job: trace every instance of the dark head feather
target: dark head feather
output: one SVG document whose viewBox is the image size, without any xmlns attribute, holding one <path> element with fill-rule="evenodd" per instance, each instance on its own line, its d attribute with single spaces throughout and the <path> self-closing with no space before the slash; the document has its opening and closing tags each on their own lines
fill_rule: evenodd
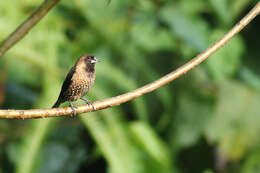
<svg viewBox="0 0 260 173">
<path fill-rule="evenodd" d="M 84 63 L 85 65 L 85 70 L 89 72 L 94 72 L 95 63 L 99 62 L 99 59 L 94 56 L 90 54 L 86 54 L 80 57 L 82 58 L 79 59 L 77 64 L 81 64 Z"/>
</svg>

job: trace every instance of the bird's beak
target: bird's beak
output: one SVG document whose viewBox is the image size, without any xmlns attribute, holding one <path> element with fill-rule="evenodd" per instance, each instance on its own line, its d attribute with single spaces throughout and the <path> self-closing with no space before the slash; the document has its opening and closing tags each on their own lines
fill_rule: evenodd
<svg viewBox="0 0 260 173">
<path fill-rule="evenodd" d="M 93 57 L 95 58 L 92 60 L 91 59 L 91 63 L 96 63 L 100 61 L 97 57 Z"/>
</svg>

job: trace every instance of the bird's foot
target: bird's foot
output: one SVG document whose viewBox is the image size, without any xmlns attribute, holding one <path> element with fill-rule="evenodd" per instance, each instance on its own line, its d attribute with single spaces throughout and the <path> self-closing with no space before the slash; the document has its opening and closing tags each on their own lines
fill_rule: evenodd
<svg viewBox="0 0 260 173">
<path fill-rule="evenodd" d="M 85 98 L 81 98 L 81 100 L 85 101 L 85 103 L 92 106 L 94 110 L 96 110 L 96 106 L 95 105 L 94 106 L 92 102 Z"/>
<path fill-rule="evenodd" d="M 70 106 L 72 110 L 71 116 L 73 117 L 76 116 L 76 111 L 77 107 L 71 104 L 73 103 L 69 102 L 70 104 Z"/>
</svg>

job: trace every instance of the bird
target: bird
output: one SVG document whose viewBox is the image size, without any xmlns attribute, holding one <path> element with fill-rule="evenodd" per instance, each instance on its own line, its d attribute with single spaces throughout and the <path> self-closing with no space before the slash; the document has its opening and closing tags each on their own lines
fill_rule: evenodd
<svg viewBox="0 0 260 173">
<path fill-rule="evenodd" d="M 79 99 L 84 100 L 87 104 L 92 105 L 93 108 L 96 109 L 93 105 L 88 99 L 84 98 L 83 98 L 88 92 L 93 85 L 96 77 L 95 68 L 95 64 L 100 61 L 99 60 L 98 58 L 90 54 L 85 54 L 81 56 L 80 57 L 72 68 L 71 68 L 64 81 L 58 98 L 54 105 L 53 104 L 52 108 L 56 108 L 60 106 L 61 103 L 68 101 L 72 110 L 72 115 L 76 115 L 76 107 L 72 105 L 72 102 L 76 101 Z"/>
</svg>

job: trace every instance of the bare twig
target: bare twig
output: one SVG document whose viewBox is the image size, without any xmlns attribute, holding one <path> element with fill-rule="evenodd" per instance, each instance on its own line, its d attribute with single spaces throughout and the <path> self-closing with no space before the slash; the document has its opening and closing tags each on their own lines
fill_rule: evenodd
<svg viewBox="0 0 260 173">
<path fill-rule="evenodd" d="M 33 26 L 34 26 L 47 14 L 49 10 L 57 4 L 60 0 L 45 0 L 35 12 L 25 21 L 12 33 L 2 42 L 0 44 L 0 57 L 3 56 L 6 51 L 13 46 L 27 34 Z"/>
<path fill-rule="evenodd" d="M 119 105 L 126 102 L 134 99 L 152 91 L 170 82 L 186 73 L 201 63 L 217 50 L 223 46 L 233 37 L 239 32 L 260 13 L 260 2 L 258 2 L 254 8 L 239 22 L 221 39 L 215 43 L 212 47 L 208 48 L 207 50 L 200 54 L 184 65 L 180 67 L 176 70 L 168 74 L 157 80 L 142 87 L 122 95 L 95 102 L 94 104 L 97 110 L 104 109 L 110 107 Z M 19 119 L 32 118 L 37 118 L 54 117 L 68 115 L 72 114 L 72 110 L 69 106 L 64 108 L 46 109 L 19 110 L 0 110 L 0 118 L 15 118 Z M 83 105 L 78 107 L 76 111 L 78 114 L 93 111 L 92 106 L 87 105 Z"/>
</svg>

